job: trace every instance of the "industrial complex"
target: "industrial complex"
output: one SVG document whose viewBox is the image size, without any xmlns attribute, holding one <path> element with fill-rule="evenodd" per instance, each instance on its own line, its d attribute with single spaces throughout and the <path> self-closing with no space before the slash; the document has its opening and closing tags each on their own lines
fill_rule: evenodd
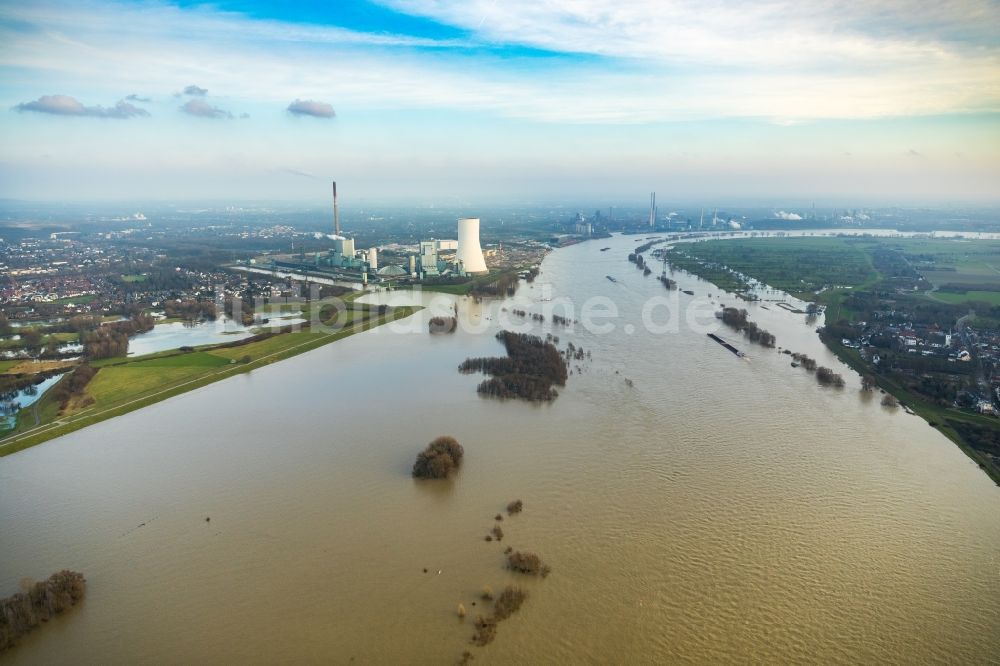
<svg viewBox="0 0 1000 666">
<path fill-rule="evenodd" d="M 334 234 L 325 236 L 333 241 L 333 247 L 326 251 L 296 255 L 282 255 L 269 258 L 268 263 L 272 270 L 294 271 L 367 285 L 390 280 L 421 280 L 452 277 L 456 278 L 469 277 L 488 273 L 485 256 L 480 243 L 480 219 L 469 217 L 457 219 L 457 239 L 433 239 L 420 241 L 416 251 L 405 254 L 399 263 L 399 253 L 393 253 L 396 261 L 379 266 L 379 251 L 377 247 L 362 249 L 356 248 L 354 239 L 342 236 L 336 182 L 332 182 Z M 324 238 L 319 233 L 316 238 Z"/>
</svg>

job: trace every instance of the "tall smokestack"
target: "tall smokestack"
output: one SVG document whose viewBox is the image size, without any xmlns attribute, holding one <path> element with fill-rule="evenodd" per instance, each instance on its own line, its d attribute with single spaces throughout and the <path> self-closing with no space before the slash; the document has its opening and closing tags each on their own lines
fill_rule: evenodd
<svg viewBox="0 0 1000 666">
<path fill-rule="evenodd" d="M 338 203 L 336 182 L 332 181 L 332 187 L 333 201 L 334 217 L 335 235 L 339 237 L 341 234 Z"/>
</svg>

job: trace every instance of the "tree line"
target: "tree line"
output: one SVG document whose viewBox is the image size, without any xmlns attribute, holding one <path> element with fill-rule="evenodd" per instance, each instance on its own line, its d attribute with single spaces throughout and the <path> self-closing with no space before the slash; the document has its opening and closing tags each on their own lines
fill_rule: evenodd
<svg viewBox="0 0 1000 666">
<path fill-rule="evenodd" d="M 82 396 L 85 388 L 98 371 L 87 363 L 83 363 L 70 372 L 52 388 L 52 396 L 60 403 L 60 410 L 64 410 L 72 399 L 76 397 Z"/>
<path fill-rule="evenodd" d="M 470 292 L 473 296 L 491 296 L 496 297 L 513 296 L 517 289 L 520 277 L 515 273 L 504 273 L 499 275 L 492 281 L 474 284 Z"/>
<path fill-rule="evenodd" d="M 54 574 L 44 581 L 35 582 L 28 585 L 25 591 L 0 600 L 0 653 L 12 648 L 19 639 L 41 624 L 78 603 L 83 598 L 85 591 L 85 580 L 82 574 L 67 570 L 63 570 Z"/>
<path fill-rule="evenodd" d="M 156 322 L 149 314 L 139 314 L 128 320 L 109 323 L 92 330 L 81 332 L 80 341 L 84 348 L 84 355 L 90 359 L 110 358 L 127 355 L 128 349 L 129 337 L 144 332 L 152 330 Z"/>
<path fill-rule="evenodd" d="M 784 353 L 790 355 L 797 364 L 807 371 L 815 374 L 818 382 L 825 385 L 832 385 L 839 388 L 844 386 L 845 382 L 841 375 L 824 366 L 818 366 L 817 362 L 806 354 L 785 350 Z M 862 383 L 862 390 L 873 390 L 875 383 L 874 378 L 864 377 Z"/>
<path fill-rule="evenodd" d="M 724 307 L 720 314 L 721 321 L 727 325 L 738 331 L 743 332 L 751 342 L 757 343 L 765 347 L 774 348 L 776 341 L 775 336 L 748 319 L 748 313 L 746 309 L 739 309 L 732 307 Z"/>
<path fill-rule="evenodd" d="M 166 301 L 164 304 L 164 311 L 167 317 L 180 319 L 188 321 L 214 320 L 217 316 L 217 309 L 214 301 L 190 299 L 181 301 Z M 252 314 L 252 305 L 250 308 Z"/>
</svg>

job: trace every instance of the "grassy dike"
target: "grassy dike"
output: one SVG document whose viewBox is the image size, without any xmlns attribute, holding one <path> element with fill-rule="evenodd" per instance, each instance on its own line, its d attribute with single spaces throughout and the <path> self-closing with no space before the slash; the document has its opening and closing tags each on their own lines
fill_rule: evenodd
<svg viewBox="0 0 1000 666">
<path fill-rule="evenodd" d="M 101 368 L 87 387 L 85 395 L 93 399 L 93 404 L 77 409 L 71 404 L 66 413 L 60 415 L 58 406 L 50 391 L 37 404 L 40 425 L 35 425 L 35 412 L 30 408 L 21 411 L 16 431 L 0 441 L 0 457 L 10 454 L 99 422 L 124 414 L 215 382 L 277 362 L 386 323 L 406 318 L 418 311 L 419 307 L 395 307 L 380 315 L 367 316 L 340 330 L 329 333 L 315 333 L 309 330 L 282 333 L 246 344 L 201 346 L 194 352 L 162 352 L 132 359 L 108 359 L 97 362 L 93 366 Z"/>
</svg>

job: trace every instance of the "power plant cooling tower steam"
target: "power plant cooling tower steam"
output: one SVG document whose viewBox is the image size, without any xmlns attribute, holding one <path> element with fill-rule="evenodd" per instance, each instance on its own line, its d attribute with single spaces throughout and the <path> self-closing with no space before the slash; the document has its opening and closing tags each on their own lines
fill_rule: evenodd
<svg viewBox="0 0 1000 666">
<path fill-rule="evenodd" d="M 480 218 L 459 218 L 458 223 L 458 244 L 456 260 L 461 262 L 465 273 L 484 273 L 488 271 L 480 245 L 479 232 Z"/>
</svg>

